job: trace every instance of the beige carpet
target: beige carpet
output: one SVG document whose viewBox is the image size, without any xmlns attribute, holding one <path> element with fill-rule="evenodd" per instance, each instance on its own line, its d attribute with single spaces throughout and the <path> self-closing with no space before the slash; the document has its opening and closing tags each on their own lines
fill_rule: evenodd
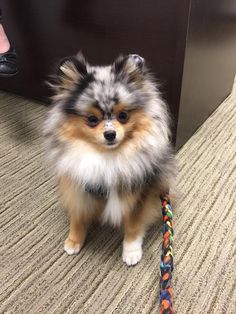
<svg viewBox="0 0 236 314">
<path fill-rule="evenodd" d="M 121 234 L 117 231 L 109 228 L 103 229 L 99 226 L 91 230 L 85 247 L 78 256 L 70 257 L 63 252 L 63 244 L 68 228 L 68 222 L 58 199 L 53 180 L 47 171 L 44 162 L 41 142 L 40 127 L 47 109 L 39 104 L 1 92 L 0 97 L 0 197 L 1 203 L 0 218 L 0 313 L 117 313 L 158 313 L 159 277 L 159 267 L 161 244 L 161 226 L 154 227 L 149 233 L 144 246 L 144 258 L 140 264 L 134 268 L 128 268 L 121 262 Z M 176 314 L 193 313 L 236 314 L 236 208 L 235 204 L 236 158 L 236 95 L 226 100 L 191 139 L 179 152 L 177 157 L 179 166 L 178 186 L 182 193 L 179 204 L 175 210 L 175 243 L 174 302 Z"/>
</svg>

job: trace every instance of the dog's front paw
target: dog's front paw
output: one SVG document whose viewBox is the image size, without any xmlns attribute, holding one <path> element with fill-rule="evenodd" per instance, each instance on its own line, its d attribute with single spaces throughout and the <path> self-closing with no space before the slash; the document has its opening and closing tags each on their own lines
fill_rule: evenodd
<svg viewBox="0 0 236 314">
<path fill-rule="evenodd" d="M 123 249 L 122 258 L 125 263 L 129 266 L 135 265 L 141 260 L 142 256 L 142 241 L 141 239 L 137 239 L 137 240 L 130 242 L 128 242 L 124 241 L 123 245 Z"/>
<path fill-rule="evenodd" d="M 69 255 L 78 254 L 81 248 L 81 247 L 80 243 L 77 243 L 73 241 L 68 238 L 65 241 L 64 245 L 64 249 L 67 253 Z"/>
<path fill-rule="evenodd" d="M 129 266 L 135 265 L 141 260 L 142 256 L 142 249 L 138 249 L 140 250 L 132 251 L 123 251 L 122 258 L 125 263 Z"/>
</svg>

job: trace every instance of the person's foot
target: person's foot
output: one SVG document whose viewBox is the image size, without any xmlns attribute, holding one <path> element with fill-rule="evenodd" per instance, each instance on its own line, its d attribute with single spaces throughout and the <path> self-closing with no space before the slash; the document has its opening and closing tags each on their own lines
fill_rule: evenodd
<svg viewBox="0 0 236 314">
<path fill-rule="evenodd" d="M 18 70 L 17 59 L 15 50 L 12 48 L 1 24 L 0 25 L 0 77 L 12 76 L 16 74 L 17 74 Z"/>
<path fill-rule="evenodd" d="M 10 44 L 6 34 L 2 25 L 0 23 L 0 54 L 7 52 L 10 48 Z"/>
</svg>

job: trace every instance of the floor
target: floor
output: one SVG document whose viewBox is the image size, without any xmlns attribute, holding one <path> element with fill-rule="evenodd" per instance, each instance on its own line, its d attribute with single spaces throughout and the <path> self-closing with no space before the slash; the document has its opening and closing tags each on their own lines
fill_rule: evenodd
<svg viewBox="0 0 236 314">
<path fill-rule="evenodd" d="M 122 234 L 117 230 L 96 226 L 91 230 L 85 247 L 78 256 L 67 256 L 63 249 L 63 243 L 68 230 L 68 221 L 59 200 L 54 180 L 48 171 L 44 157 L 41 127 L 47 108 L 37 103 L 1 91 L 0 96 L 0 236 L 0 313 L 118 313 L 158 313 L 159 277 L 159 266 L 161 247 L 161 225 L 154 226 L 147 235 L 144 246 L 144 259 L 134 268 L 127 268 L 121 261 L 121 248 Z M 178 186 L 180 194 L 174 217 L 175 221 L 174 255 L 175 267 L 173 280 L 175 313 L 180 314 L 223 313 L 232 314 L 236 313 L 236 180 L 236 88 L 230 97 L 226 99 L 177 154 L 178 166 Z"/>
</svg>

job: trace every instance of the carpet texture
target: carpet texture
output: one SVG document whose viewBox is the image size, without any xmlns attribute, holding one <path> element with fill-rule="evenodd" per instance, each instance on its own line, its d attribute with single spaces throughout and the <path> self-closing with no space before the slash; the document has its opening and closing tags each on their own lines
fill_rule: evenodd
<svg viewBox="0 0 236 314">
<path fill-rule="evenodd" d="M 159 291 L 159 268 L 161 248 L 161 225 L 156 225 L 147 235 L 144 245 L 144 257 L 139 265 L 133 268 L 126 267 L 121 260 L 121 233 L 108 227 L 97 226 L 90 231 L 85 247 L 78 256 L 67 256 L 63 249 L 63 243 L 68 231 L 68 221 L 57 194 L 54 179 L 50 177 L 44 159 L 40 128 L 47 108 L 37 103 L 16 96 L 0 92 L 0 195 L 0 313 L 108 313 L 158 313 Z M 232 314 L 236 313 L 236 187 L 236 93 L 231 94 L 177 154 L 179 172 L 178 185 L 181 195 L 174 212 L 175 227 L 174 250 L 175 269 L 173 281 L 175 313 L 181 314 L 222 313 Z"/>
</svg>

